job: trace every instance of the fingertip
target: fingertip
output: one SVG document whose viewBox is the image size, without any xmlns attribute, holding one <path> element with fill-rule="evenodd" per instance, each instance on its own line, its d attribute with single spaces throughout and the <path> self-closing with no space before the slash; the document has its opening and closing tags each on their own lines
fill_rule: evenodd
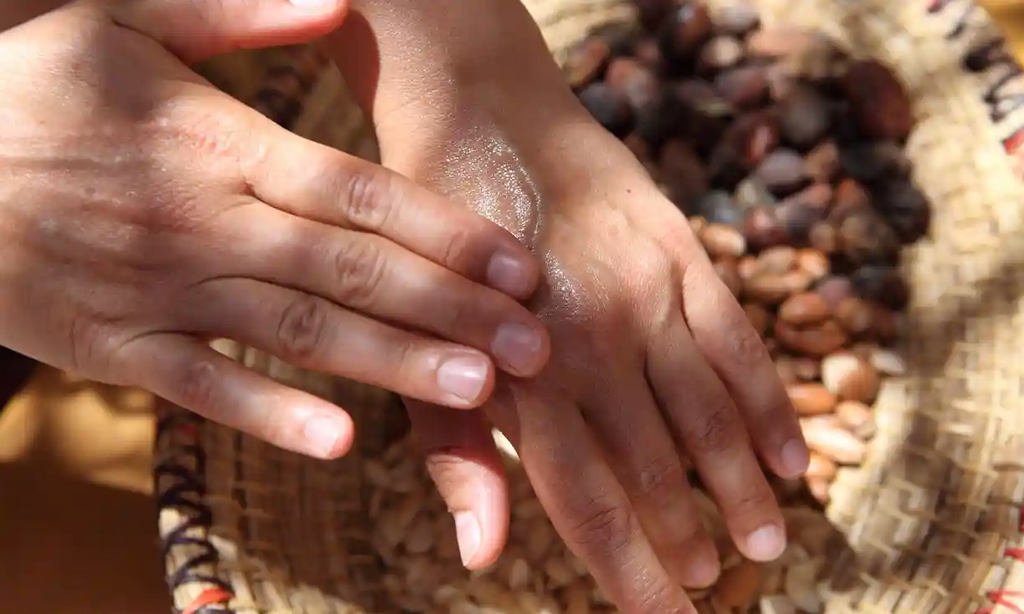
<svg viewBox="0 0 1024 614">
<path fill-rule="evenodd" d="M 767 524 L 751 532 L 737 546 L 748 559 L 757 562 L 770 562 L 776 560 L 784 551 L 786 547 L 786 536 L 785 529 L 781 526 L 773 524 Z"/>
<path fill-rule="evenodd" d="M 539 264 L 534 256 L 523 245 L 508 245 L 500 247 L 493 253 L 487 265 L 486 272 L 486 283 L 493 288 L 516 299 L 521 300 L 528 298 L 535 291 L 539 281 Z"/>
<path fill-rule="evenodd" d="M 442 360 L 438 366 L 436 375 L 437 385 L 440 391 L 440 403 L 455 409 L 475 409 L 487 401 L 493 392 L 495 384 L 495 365 L 487 355 L 474 351 L 449 356 Z"/>
<path fill-rule="evenodd" d="M 348 414 L 340 411 L 326 412 L 315 410 L 303 423 L 302 431 L 303 445 L 299 447 L 309 455 L 324 459 L 334 459 L 346 455 L 351 448 L 354 441 L 354 423 Z"/>
<path fill-rule="evenodd" d="M 777 476 L 787 479 L 794 479 L 802 476 L 808 469 L 810 462 L 810 457 L 809 450 L 802 436 L 793 438 L 783 444 L 778 453 L 778 461 L 775 463 Z"/>
</svg>

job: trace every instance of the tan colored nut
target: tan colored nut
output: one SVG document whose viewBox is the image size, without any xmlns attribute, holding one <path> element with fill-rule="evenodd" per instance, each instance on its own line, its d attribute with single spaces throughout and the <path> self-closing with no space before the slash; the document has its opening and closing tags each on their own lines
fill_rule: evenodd
<svg viewBox="0 0 1024 614">
<path fill-rule="evenodd" d="M 770 312 L 761 305 L 757 303 L 748 302 L 743 304 L 743 308 L 746 315 L 752 326 L 759 336 L 763 337 L 770 328 L 773 321 L 773 317 Z"/>
<path fill-rule="evenodd" d="M 797 377 L 804 381 L 815 381 L 820 379 L 821 373 L 821 361 L 815 358 L 806 356 L 803 356 L 794 358 L 794 370 Z"/>
<path fill-rule="evenodd" d="M 818 477 L 808 477 L 806 480 L 808 490 L 813 498 L 822 505 L 827 505 L 830 501 L 830 491 L 831 481 Z"/>
<path fill-rule="evenodd" d="M 760 614 L 798 614 L 796 606 L 788 596 L 784 595 L 763 596 L 759 601 Z"/>
<path fill-rule="evenodd" d="M 842 401 L 837 405 L 835 413 L 842 425 L 856 436 L 862 439 L 871 439 L 874 435 L 876 431 L 876 426 L 873 413 L 870 407 L 862 403 L 855 401 Z"/>
<path fill-rule="evenodd" d="M 710 224 L 700 233 L 700 239 L 708 254 L 714 258 L 726 257 L 739 258 L 747 251 L 746 241 L 741 233 L 730 226 L 722 224 Z"/>
<path fill-rule="evenodd" d="M 830 459 L 818 453 L 812 452 L 810 455 L 810 461 L 805 476 L 808 480 L 813 479 L 819 479 L 828 482 L 832 481 L 835 477 L 837 470 L 837 465 Z"/>
<path fill-rule="evenodd" d="M 779 308 L 779 319 L 794 326 L 803 326 L 819 324 L 828 318 L 831 310 L 828 305 L 820 295 L 814 292 L 805 292 L 789 296 Z"/>
<path fill-rule="evenodd" d="M 802 383 L 788 386 L 787 391 L 791 401 L 798 415 L 805 416 L 813 416 L 825 414 L 832 412 L 836 405 L 836 397 L 826 389 L 823 385 L 815 383 Z"/>
<path fill-rule="evenodd" d="M 879 392 L 881 384 L 881 379 L 877 371 L 872 365 L 851 352 L 837 352 L 826 357 L 822 362 L 822 381 L 825 387 L 840 400 L 853 400 L 868 404 L 873 403 Z"/>
<path fill-rule="evenodd" d="M 781 274 L 789 271 L 798 264 L 798 253 L 796 249 L 788 246 L 775 246 L 765 249 L 757 258 L 757 267 L 756 272 L 763 274 Z"/>
<path fill-rule="evenodd" d="M 829 260 L 826 254 L 819 250 L 815 249 L 801 249 L 798 253 L 798 267 L 809 275 L 815 281 L 822 279 L 828 275 L 831 269 Z"/>
<path fill-rule="evenodd" d="M 752 277 L 747 280 L 744 290 L 746 296 L 752 300 L 763 304 L 770 305 L 781 303 L 792 293 L 790 289 L 791 284 L 784 274 L 755 273 Z"/>
<path fill-rule="evenodd" d="M 909 368 L 903 357 L 893 350 L 884 348 L 876 348 L 872 353 L 869 360 L 874 367 L 880 372 L 886 375 L 897 377 L 907 375 Z"/>
<path fill-rule="evenodd" d="M 807 444 L 810 449 L 827 457 L 839 464 L 848 465 L 858 465 L 863 461 L 867 451 L 866 444 L 838 425 L 828 425 L 823 421 L 818 421 L 814 418 L 803 418 L 801 422 L 801 428 Z"/>
</svg>

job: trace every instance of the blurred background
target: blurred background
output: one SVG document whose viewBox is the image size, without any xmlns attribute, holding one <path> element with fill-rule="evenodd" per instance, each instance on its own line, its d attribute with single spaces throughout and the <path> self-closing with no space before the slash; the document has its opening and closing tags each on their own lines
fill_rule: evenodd
<svg viewBox="0 0 1024 614">
<path fill-rule="evenodd" d="M 0 488 L 5 493 L 0 510 L 0 587 L 5 611 L 26 614 L 165 614 L 170 611 L 163 584 L 156 534 L 149 473 L 153 423 L 148 395 L 84 382 L 30 362 L 0 348 L 0 405 L 7 405 L 0 417 Z M 1018 59 L 1024 60 L 1024 0 L 980 0 L 1002 26 Z"/>
</svg>

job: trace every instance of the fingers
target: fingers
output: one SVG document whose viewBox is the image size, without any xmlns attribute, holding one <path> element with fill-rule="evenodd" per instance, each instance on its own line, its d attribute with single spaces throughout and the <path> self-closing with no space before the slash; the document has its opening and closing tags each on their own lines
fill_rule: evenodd
<svg viewBox="0 0 1024 614">
<path fill-rule="evenodd" d="M 639 376 L 634 382 L 626 376 L 600 392 L 592 407 L 584 410 L 588 423 L 597 434 L 611 464 L 660 560 L 678 583 L 691 588 L 701 588 L 713 584 L 720 572 L 719 557 L 714 543 L 705 530 L 676 447 L 655 404 L 645 380 Z"/>
<path fill-rule="evenodd" d="M 193 338 L 174 334 L 162 334 L 138 338 L 122 348 L 118 367 L 127 373 L 130 381 L 162 398 L 214 421 L 250 434 L 276 446 L 310 456 L 328 459 L 342 456 L 352 447 L 354 430 L 351 418 L 339 408 L 313 395 L 287 387 L 248 369 Z"/>
<path fill-rule="evenodd" d="M 414 401 L 406 400 L 415 439 L 427 457 L 427 467 L 432 478 L 454 519 L 462 562 L 468 569 L 480 569 L 495 562 L 503 549 L 508 536 L 510 512 L 509 494 L 501 458 L 491 433 L 491 429 L 482 412 L 463 412 Z"/>
<path fill-rule="evenodd" d="M 337 28 L 342 22 L 350 6 L 350 0 L 115 0 L 104 4 L 111 18 L 117 23 L 152 38 L 187 63 L 197 62 L 210 57 L 238 49 L 261 48 L 309 42 Z"/>
<path fill-rule="evenodd" d="M 785 478 L 797 478 L 807 469 L 809 455 L 794 409 L 765 346 L 730 292 L 705 261 L 692 262 L 686 271 L 683 292 L 683 303 L 687 323 L 699 350 L 724 383 L 747 424 L 747 428 L 760 455 L 776 474 Z"/>
<path fill-rule="evenodd" d="M 567 546 L 582 560 L 603 590 L 626 614 L 696 614 L 696 610 L 679 585 L 662 566 L 629 502 L 626 492 L 622 489 L 590 435 L 579 411 L 570 404 L 540 403 L 528 398 L 516 398 L 517 410 L 520 415 L 519 453 L 525 469 L 538 497 Z"/>
<path fill-rule="evenodd" d="M 691 460 L 723 514 L 731 535 L 738 548 L 746 557 L 756 561 L 775 560 L 785 548 L 785 531 L 781 513 L 752 448 L 745 426 L 726 389 L 702 357 L 682 318 L 677 318 L 653 336 L 647 362 L 647 373 L 660 405 L 669 415 Z"/>
<path fill-rule="evenodd" d="M 520 299 L 528 297 L 536 287 L 539 277 L 539 264 L 529 251 L 512 235 L 494 223 L 425 189 L 387 169 L 294 136 L 275 126 L 269 126 L 269 133 L 275 144 L 248 162 L 245 172 L 257 197 L 271 205 L 299 216 L 337 226 L 353 228 L 379 234 L 463 276 Z"/>
<path fill-rule="evenodd" d="M 532 376 L 542 368 L 549 355 L 549 342 L 546 330 L 537 318 L 522 305 L 502 293 L 471 281 L 374 234 L 341 229 L 301 218 L 267 207 L 243 210 L 235 225 L 246 250 L 231 266 L 230 273 L 294 287 L 372 316 L 431 333 L 440 337 L 489 352 L 503 370 L 518 376 Z"/>
<path fill-rule="evenodd" d="M 345 310 L 321 298 L 254 280 L 230 278 L 210 281 L 194 288 L 187 302 L 195 306 L 195 311 L 180 316 L 191 332 L 232 339 L 274 355 L 297 367 L 326 372 L 394 391 L 402 395 L 457 408 L 475 408 L 489 396 L 494 384 L 494 368 L 489 358 L 483 353 L 446 342 L 428 339 Z"/>
</svg>

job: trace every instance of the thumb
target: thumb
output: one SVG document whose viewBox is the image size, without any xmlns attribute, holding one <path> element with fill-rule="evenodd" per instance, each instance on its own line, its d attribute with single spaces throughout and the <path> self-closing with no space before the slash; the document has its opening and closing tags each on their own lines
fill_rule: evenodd
<svg viewBox="0 0 1024 614">
<path fill-rule="evenodd" d="M 240 49 L 249 49 L 307 43 L 340 27 L 352 0 L 114 0 L 106 4 L 106 12 L 115 23 L 154 39 L 186 63 L 194 63 L 210 57 Z"/>
<path fill-rule="evenodd" d="M 415 441 L 426 454 L 428 471 L 454 519 L 462 563 L 469 569 L 481 569 L 495 562 L 504 547 L 508 535 L 510 515 L 508 487 L 501 459 L 483 412 L 452 409 L 405 399 Z"/>
</svg>

